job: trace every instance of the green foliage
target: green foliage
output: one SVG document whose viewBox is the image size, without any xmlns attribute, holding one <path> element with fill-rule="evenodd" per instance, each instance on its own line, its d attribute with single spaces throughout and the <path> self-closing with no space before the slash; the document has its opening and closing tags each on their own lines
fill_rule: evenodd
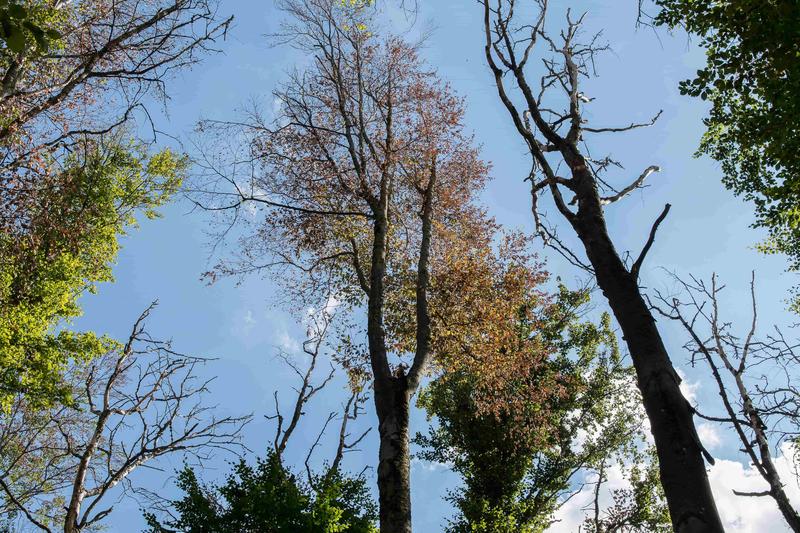
<svg viewBox="0 0 800 533">
<path fill-rule="evenodd" d="M 694 0 L 656 0 L 661 9 L 655 23 L 672 27 L 681 26 L 700 37 L 700 44 L 706 49 L 707 63 L 692 80 L 684 81 L 680 87 L 682 93 L 708 100 L 712 108 L 705 122 L 707 129 L 698 153 L 709 155 L 721 163 L 724 174 L 723 182 L 727 187 L 755 204 L 757 216 L 756 225 L 767 229 L 770 237 L 759 246 L 765 253 L 782 253 L 790 257 L 790 269 L 800 269 L 800 126 L 800 4 L 795 0 L 728 0 L 722 3 Z"/>
<path fill-rule="evenodd" d="M 60 33 L 49 25 L 55 17 L 57 10 L 51 6 L 52 2 L 44 2 L 38 1 L 22 3 L 11 0 L 0 0 L 0 41 L 4 44 L 6 49 L 15 54 L 19 54 L 32 47 L 39 52 L 47 52 L 55 41 L 61 38 Z"/>
<path fill-rule="evenodd" d="M 119 237 L 135 224 L 138 211 L 151 218 L 157 216 L 156 208 L 164 204 L 180 185 L 187 161 L 166 150 L 149 157 L 143 146 L 116 144 L 106 145 L 89 144 L 82 154 L 71 157 L 54 182 L 42 187 L 15 235 L 9 232 L 0 235 L 0 389 L 0 408 L 6 411 L 15 394 L 23 393 L 32 407 L 71 402 L 68 385 L 62 383 L 61 376 L 69 360 L 85 361 L 112 349 L 116 345 L 111 339 L 91 333 L 76 333 L 64 328 L 82 312 L 77 300 L 86 291 L 95 292 L 98 283 L 112 281 L 111 268 L 119 249 Z"/>
<path fill-rule="evenodd" d="M 607 510 L 597 509 L 597 514 L 586 518 L 582 530 L 588 533 L 607 533 L 621 531 L 632 533 L 668 533 L 672 530 L 669 512 L 660 482 L 657 456 L 654 448 L 649 448 L 644 451 L 630 450 L 622 456 L 629 463 L 620 465 L 626 473 L 626 477 L 630 483 L 631 488 L 613 490 L 611 495 L 613 502 Z M 600 482 L 606 482 L 605 469 L 600 469 Z M 595 501 L 595 506 L 600 502 Z"/>
<path fill-rule="evenodd" d="M 520 376 L 519 381 L 508 385 L 509 390 L 497 392 L 527 399 L 524 410 L 535 414 L 527 424 L 509 413 L 483 414 L 477 410 L 472 396 L 475 378 L 464 372 L 446 373 L 434 381 L 420 396 L 419 403 L 439 424 L 426 435 L 416 435 L 415 442 L 423 448 L 420 455 L 423 459 L 450 464 L 463 477 L 464 489 L 450 494 L 449 499 L 458 508 L 459 514 L 450 524 L 452 532 L 541 532 L 548 527 L 563 495 L 569 490 L 576 472 L 585 468 L 596 468 L 609 457 L 635 447 L 640 421 L 632 369 L 623 365 L 608 314 L 596 324 L 579 320 L 579 309 L 588 299 L 587 293 L 569 291 L 562 287 L 558 302 L 548 308 L 535 327 L 520 323 L 520 335 L 538 335 L 552 355 L 529 375 Z"/>
<path fill-rule="evenodd" d="M 164 533 L 174 531 L 189 533 L 257 532 L 262 533 L 282 532 L 291 533 L 376 533 L 377 510 L 369 495 L 364 479 L 348 477 L 337 471 L 332 471 L 313 479 L 313 488 L 305 485 L 283 466 L 274 452 L 270 452 L 265 459 L 259 459 L 254 467 L 243 461 L 237 463 L 224 484 L 219 487 L 206 487 L 199 482 L 194 471 L 188 465 L 178 475 L 178 486 L 184 494 L 182 499 L 172 502 L 176 516 L 161 523 L 155 514 L 146 512 L 145 517 L 151 533 Z"/>
</svg>

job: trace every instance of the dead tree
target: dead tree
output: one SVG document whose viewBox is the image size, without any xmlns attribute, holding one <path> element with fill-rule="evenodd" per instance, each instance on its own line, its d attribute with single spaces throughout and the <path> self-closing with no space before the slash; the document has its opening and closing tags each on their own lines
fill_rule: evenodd
<svg viewBox="0 0 800 533">
<path fill-rule="evenodd" d="M 778 446 L 787 439 L 796 440 L 800 426 L 800 390 L 796 385 L 800 356 L 796 351 L 800 344 L 788 342 L 777 326 L 771 335 L 761 338 L 757 335 L 758 318 L 755 288 L 755 274 L 751 276 L 750 291 L 752 315 L 749 328 L 743 337 L 734 333 L 732 324 L 721 317 L 719 295 L 725 288 L 714 273 L 709 284 L 694 277 L 688 282 L 675 277 L 685 296 L 671 298 L 656 292 L 656 303 L 653 307 L 663 316 L 679 322 L 686 331 L 690 339 L 686 346 L 694 363 L 697 358 L 705 361 L 717 387 L 724 409 L 724 416 L 709 416 L 695 409 L 698 416 L 711 421 L 730 425 L 736 434 L 744 452 L 754 467 L 769 486 L 768 490 L 757 492 L 745 492 L 734 490 L 735 494 L 746 497 L 772 497 L 788 525 L 796 532 L 800 532 L 800 516 L 789 500 L 772 457 L 771 437 L 775 435 Z"/>
<path fill-rule="evenodd" d="M 34 143 L 34 147 L 55 144 L 77 133 L 91 133 L 94 128 L 105 130 L 127 118 L 142 102 L 145 96 L 165 96 L 164 88 L 169 75 L 175 71 L 195 64 L 204 52 L 212 50 L 216 40 L 224 35 L 232 19 L 219 17 L 215 0 L 160 0 L 155 2 L 139 0 L 93 1 L 78 0 L 74 2 L 63 2 L 57 9 L 64 12 L 57 16 L 62 44 L 56 49 L 42 56 L 29 50 L 12 57 L 3 57 L 5 70 L 1 73 L 0 110 L 4 115 L 11 109 L 15 110 L 0 128 L 0 141 L 5 147 L 12 136 L 27 133 L 26 128 L 42 118 L 40 126 L 50 125 L 36 135 L 47 132 L 60 134 Z M 84 115 L 86 106 L 104 111 L 100 115 L 111 120 L 105 125 Z M 117 117 L 107 117 L 111 109 L 122 110 Z"/>
<path fill-rule="evenodd" d="M 679 390 L 680 380 L 674 369 L 650 311 L 643 298 L 638 283 L 639 271 L 671 206 L 667 205 L 654 222 L 640 254 L 629 267 L 621 257 L 607 231 L 604 207 L 622 200 L 631 192 L 643 186 L 646 179 L 660 168 L 651 165 L 625 187 L 612 188 L 603 177 L 603 172 L 620 165 L 610 158 L 596 159 L 587 154 L 585 137 L 595 134 L 623 132 L 654 124 L 660 113 L 645 123 L 616 127 L 591 127 L 581 111 L 592 99 L 581 91 L 581 80 L 594 74 L 594 55 L 605 49 L 596 36 L 585 44 L 580 42 L 580 30 L 584 17 L 573 18 L 568 10 L 566 28 L 556 37 L 545 31 L 547 0 L 538 0 L 521 5 L 514 0 L 482 0 L 486 60 L 494 78 L 500 99 L 530 151 L 532 168 L 525 181 L 530 181 L 533 216 L 537 233 L 568 260 L 592 273 L 606 298 L 621 328 L 637 373 L 637 378 L 658 451 L 661 479 L 666 495 L 674 528 L 677 532 L 723 531 L 707 477 L 703 456 L 713 461 L 702 445 L 695 430 L 691 408 Z M 582 243 L 588 263 L 566 245 L 540 215 L 539 200 L 543 194 L 550 194 L 558 212 Z M 536 81 L 530 79 L 534 63 L 541 66 Z M 561 164 L 568 175 L 560 175 Z"/>
<path fill-rule="evenodd" d="M 240 431 L 248 417 L 214 417 L 212 408 L 201 403 L 209 382 L 198 380 L 194 372 L 206 359 L 181 354 L 172 350 L 170 343 L 153 339 L 144 328 L 155 303 L 139 316 L 126 343 L 82 368 L 76 368 L 73 374 L 77 406 L 60 408 L 43 415 L 29 415 L 25 425 L 17 424 L 14 418 L 3 420 L 5 444 L 3 462 L 4 473 L 0 478 L 0 490 L 7 508 L 25 516 L 32 526 L 47 532 L 62 530 L 66 533 L 74 533 L 94 529 L 111 513 L 120 494 L 134 494 L 136 490 L 128 478 L 132 471 L 166 454 L 184 454 L 204 461 L 215 449 L 232 450 L 239 446 Z M 4 428 L 16 424 L 17 434 L 10 438 Z M 26 474 L 19 469 L 39 468 L 44 464 L 44 471 Z M 56 504 L 63 499 L 63 508 Z"/>
</svg>

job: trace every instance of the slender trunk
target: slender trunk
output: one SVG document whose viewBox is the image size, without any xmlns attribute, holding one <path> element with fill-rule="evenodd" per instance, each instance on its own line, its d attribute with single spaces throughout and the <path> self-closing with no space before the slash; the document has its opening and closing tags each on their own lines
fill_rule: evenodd
<svg viewBox="0 0 800 533">
<path fill-rule="evenodd" d="M 723 353 L 723 362 L 734 377 L 740 396 L 743 402 L 743 409 L 749 421 L 751 430 L 754 432 L 756 444 L 759 451 L 762 477 L 766 480 L 770 487 L 769 493 L 776 502 L 783 517 L 794 532 L 800 533 L 800 516 L 792 505 L 787 496 L 781 480 L 773 461 L 768 439 L 764 428 L 766 427 L 754 405 L 740 373 L 735 371 L 727 357 Z"/>
<path fill-rule="evenodd" d="M 788 498 L 773 465 L 770 460 L 768 471 L 772 477 L 768 480 L 771 486 L 770 493 L 777 503 L 780 510 L 785 520 L 794 532 L 800 532 L 800 516 L 794 508 Z"/>
<path fill-rule="evenodd" d="M 636 277 L 628 271 L 608 236 L 602 209 L 593 179 L 586 169 L 585 162 L 579 157 L 570 164 L 578 183 L 579 210 L 571 222 L 584 246 L 595 273 L 598 284 L 606 297 L 623 333 L 637 374 L 637 380 L 658 453 L 661 481 L 666 496 L 674 530 L 679 533 L 724 532 L 717 510 L 708 479 L 701 445 L 695 429 L 691 407 L 680 391 L 680 379 L 672 365 L 652 315 L 641 294 Z"/>
<path fill-rule="evenodd" d="M 384 279 L 386 271 L 386 247 L 388 231 L 388 199 L 391 193 L 389 181 L 385 176 L 382 184 L 379 204 L 373 229 L 374 233 L 368 301 L 367 330 L 370 359 L 374 380 L 373 395 L 378 418 L 380 439 L 378 471 L 380 533 L 411 533 L 410 465 L 408 428 L 409 424 L 409 407 L 411 393 L 407 377 L 400 368 L 396 376 L 392 374 L 388 359 L 383 318 L 384 294 Z"/>
<path fill-rule="evenodd" d="M 90 462 L 99 445 L 102 432 L 109 415 L 107 411 L 103 411 L 100 415 L 93 434 L 84 453 L 80 459 L 73 484 L 73 487 L 64 522 L 64 533 L 76 533 L 79 531 L 78 522 L 80 515 L 82 503 L 86 495 L 85 487 L 84 486 L 89 467 Z"/>
<path fill-rule="evenodd" d="M 380 516 L 380 533 L 411 533 L 410 457 L 409 452 L 409 412 L 410 396 L 405 376 L 393 377 L 388 380 L 376 380 L 374 397 L 379 423 L 380 446 L 379 450 L 378 479 Z"/>
</svg>

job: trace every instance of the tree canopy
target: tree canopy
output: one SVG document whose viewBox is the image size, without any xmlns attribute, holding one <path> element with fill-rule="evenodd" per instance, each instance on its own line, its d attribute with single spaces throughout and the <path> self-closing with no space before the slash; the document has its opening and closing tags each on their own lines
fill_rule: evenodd
<svg viewBox="0 0 800 533">
<path fill-rule="evenodd" d="M 761 252 L 786 255 L 790 271 L 800 271 L 800 9 L 795 0 L 639 0 L 639 24 L 649 6 L 658 10 L 648 22 L 671 29 L 671 42 L 633 47 L 636 26 L 607 4 L 574 2 L 554 21 L 555 0 L 440 0 L 284 0 L 234 3 L 247 19 L 234 26 L 219 0 L 0 0 L 0 532 L 35 529 L 48 533 L 148 528 L 148 533 L 247 532 L 412 533 L 412 529 L 499 533 L 575 530 L 594 533 L 721 533 L 752 508 L 800 532 L 793 482 L 800 459 L 800 345 L 779 326 L 758 332 L 764 309 L 773 323 L 776 310 L 756 305 L 756 290 L 730 307 L 717 274 L 665 275 L 651 263 L 690 268 L 751 269 L 723 254 L 733 241 L 700 242 L 725 233 L 738 239 L 752 221 Z M 662 179 L 645 195 L 651 177 L 694 153 L 721 164 L 724 185 L 755 210 L 733 233 L 709 210 L 692 214 L 685 205 L 708 205 L 730 195 L 723 187 Z M 189 330 L 195 349 L 224 360 L 218 372 L 203 369 L 208 358 L 179 352 L 145 328 L 156 302 L 145 309 L 121 341 L 105 334 L 143 295 L 191 302 L 191 307 L 161 315 L 169 335 Z M 178 82 L 187 93 L 172 95 L 170 79 L 183 76 L 242 27 L 266 37 L 277 53 L 236 42 L 230 57 Z M 155 217 L 179 195 L 201 220 L 186 217 L 121 254 L 122 246 L 144 219 Z M 208 237 L 204 281 L 220 281 L 211 300 L 188 288 L 200 231 Z M 598 81 L 601 54 L 623 42 L 627 57 L 609 85 Z M 707 56 L 701 70 L 685 69 L 680 29 L 697 39 Z M 219 93 L 238 101 L 239 87 L 266 87 L 272 92 L 227 113 Z M 644 127 L 657 134 L 652 151 L 626 137 Z M 444 40 L 415 22 L 429 14 L 443 24 Z M 751 249 L 746 257 L 782 272 L 787 266 Z M 631 118 L 607 124 L 622 93 Z M 158 480 L 168 456 L 178 459 L 176 477 Z M 216 478 L 217 452 L 236 454 Z M 661 84 L 661 72 L 676 69 L 681 84 Z M 712 221 L 690 233 L 673 229 L 697 220 Z M 119 504 L 130 498 L 136 502 L 135 522 Z M 744 306 L 749 312 L 744 336 L 736 334 Z M 624 32 L 608 42 L 598 24 Z M 266 298 L 279 307 L 262 313 L 253 308 Z M 219 378 L 218 406 L 205 403 Z M 708 105 L 704 119 L 682 111 Z M 137 277 L 129 286 L 119 273 L 133 269 Z M 732 203 L 723 200 L 718 212 L 728 218 Z M 122 283 L 109 292 L 100 290 L 117 276 Z M 577 273 L 576 291 L 561 281 Z M 623 160 L 642 165 L 629 176 Z M 685 142 L 702 133 L 699 149 Z"/>
<path fill-rule="evenodd" d="M 520 339 L 536 337 L 541 341 L 539 353 L 529 351 L 532 346 L 522 343 L 517 346 L 539 363 L 507 380 L 503 389 L 492 391 L 500 408 L 495 413 L 482 410 L 479 403 L 481 379 L 477 370 L 448 371 L 441 375 L 424 390 L 418 402 L 437 423 L 427 435 L 418 434 L 414 442 L 422 446 L 421 458 L 449 465 L 463 477 L 464 488 L 453 491 L 449 498 L 459 511 L 448 526 L 453 532 L 542 532 L 553 524 L 553 516 L 582 477 L 593 471 L 600 471 L 615 458 L 634 451 L 642 442 L 640 400 L 629 393 L 634 386 L 632 369 L 623 363 L 608 315 L 603 315 L 598 323 L 580 320 L 580 310 L 589 299 L 586 291 L 571 292 L 562 287 L 558 300 L 538 310 L 539 320 L 531 323 L 522 313 L 517 323 Z M 663 500 L 656 495 L 634 503 L 624 518 L 620 512 L 616 518 L 629 525 L 652 526 L 654 531 L 668 527 L 669 520 Z"/>
<path fill-rule="evenodd" d="M 656 0 L 660 11 L 655 18 L 656 24 L 683 28 L 700 38 L 699 43 L 706 53 L 706 64 L 694 77 L 681 83 L 680 92 L 709 101 L 711 108 L 704 122 L 707 129 L 697 153 L 708 155 L 721 163 L 724 184 L 736 194 L 754 203 L 756 210 L 756 225 L 769 231 L 769 238 L 759 245 L 766 253 L 782 253 L 788 256 L 791 270 L 800 270 L 800 134 L 800 119 L 800 6 L 795 0 L 731 0 L 724 2 L 707 2 L 692 0 Z"/>
<path fill-rule="evenodd" d="M 69 322 L 82 313 L 78 301 L 82 293 L 95 291 L 98 283 L 112 281 L 112 267 L 119 249 L 119 239 L 136 224 L 137 213 L 151 218 L 157 216 L 156 209 L 169 199 L 181 184 L 187 161 L 167 150 L 149 155 L 144 145 L 113 140 L 105 142 L 86 141 L 80 152 L 70 155 L 52 182 L 38 184 L 39 190 L 31 196 L 36 200 L 15 213 L 15 225 L 0 236 L 0 309 L 0 359 L 3 371 L 0 375 L 0 408 L 7 409 L 15 394 L 23 393 L 32 405 L 50 406 L 54 403 L 70 401 L 69 385 L 60 381 L 69 360 L 86 362 L 112 348 L 115 344 L 111 339 L 90 332 L 78 333 L 68 329 Z"/>
<path fill-rule="evenodd" d="M 199 481 L 194 470 L 187 465 L 178 475 L 177 484 L 184 496 L 171 504 L 173 517 L 161 520 L 152 512 L 145 513 L 150 533 L 224 533 L 230 531 L 276 533 L 376 533 L 377 508 L 371 499 L 364 478 L 346 476 L 337 470 L 315 477 L 305 484 L 285 467 L 275 452 L 271 450 L 266 457 L 251 465 L 242 460 L 235 465 L 221 486 L 206 486 Z"/>
</svg>

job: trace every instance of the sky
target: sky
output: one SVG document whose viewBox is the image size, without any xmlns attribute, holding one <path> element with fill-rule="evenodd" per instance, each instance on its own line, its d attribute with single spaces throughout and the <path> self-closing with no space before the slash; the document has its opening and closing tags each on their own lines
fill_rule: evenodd
<svg viewBox="0 0 800 533">
<path fill-rule="evenodd" d="M 552 2 L 549 27 L 560 28 L 566 7 L 587 12 L 587 33 L 602 29 L 613 50 L 598 59 L 599 78 L 589 81 L 584 92 L 596 100 L 585 107 L 589 119 L 597 126 L 617 126 L 648 119 L 663 108 L 661 119 L 652 128 L 592 140 L 594 153 L 609 153 L 626 165 L 610 177 L 624 186 L 649 165 L 660 165 L 662 172 L 651 177 L 648 187 L 607 208 L 608 229 L 618 248 L 636 254 L 665 203 L 673 205 L 643 269 L 642 284 L 648 289 L 675 290 L 668 273 L 706 277 L 716 271 L 727 284 L 723 309 L 736 324 L 747 319 L 747 286 L 751 270 L 756 270 L 762 329 L 791 322 L 783 301 L 797 277 L 784 272 L 785 260 L 758 254 L 753 247 L 764 235 L 749 227 L 754 211 L 721 186 L 719 166 L 709 159 L 692 157 L 703 131 L 704 103 L 679 95 L 677 85 L 703 63 L 703 55 L 686 36 L 636 27 L 635 0 Z M 206 284 L 200 278 L 220 258 L 211 254 L 208 218 L 181 199 L 163 210 L 163 219 L 145 222 L 127 237 L 114 270 L 117 283 L 102 285 L 99 294 L 83 298 L 85 314 L 75 326 L 125 338 L 135 318 L 154 299 L 160 302 L 150 321 L 150 331 L 159 338 L 171 338 L 179 351 L 216 358 L 202 372 L 214 379 L 209 400 L 221 413 L 254 416 L 243 437 L 251 458 L 264 453 L 274 435 L 274 425 L 263 416 L 273 414 L 273 391 L 278 390 L 284 405 L 291 397 L 292 373 L 275 356 L 279 348 L 296 355 L 306 328 L 281 305 L 279 290 L 271 279 L 257 277 Z M 423 0 L 414 28 L 396 12 L 393 17 L 396 30 L 412 40 L 431 30 L 421 54 L 467 101 L 466 125 L 481 145 L 483 158 L 492 163 L 492 178 L 482 198 L 489 210 L 506 227 L 532 231 L 528 188 L 522 181 L 529 169 L 528 155 L 499 101 L 482 54 L 480 9 L 475 2 L 460 0 Z M 275 31 L 280 17 L 269 0 L 227 0 L 220 11 L 235 16 L 233 27 L 217 53 L 171 81 L 166 109 L 156 120 L 161 131 L 158 143 L 174 144 L 173 136 L 190 148 L 194 125 L 200 118 L 231 119 L 251 99 L 272 105 L 271 91 L 289 69 L 305 60 L 290 48 L 273 46 L 268 34 Z M 771 499 L 742 499 L 733 495 L 730 488 L 760 490 L 764 485 L 738 452 L 732 434 L 725 428 L 702 423 L 698 427 L 704 443 L 718 461 L 709 470 L 718 505 L 729 532 L 783 531 L 783 523 Z M 412 464 L 413 521 L 416 532 L 439 532 L 452 510 L 443 498 L 459 481 L 445 466 L 414 460 Z M 335 381 L 314 400 L 289 449 L 288 461 L 300 467 L 327 414 L 344 400 L 341 381 Z M 690 367 L 682 347 L 686 339 L 673 324 L 658 323 L 674 362 L 685 378 L 684 391 L 704 405 L 718 406 L 718 398 L 702 369 Z M 160 471 L 142 470 L 133 474 L 133 482 L 169 495 L 173 489 L 169 474 L 181 465 L 180 458 L 159 462 Z M 123 499 L 109 519 L 110 531 L 139 531 L 143 523 L 137 503 Z M 561 510 L 551 531 L 577 531 L 588 495 L 581 494 Z M 358 453 L 347 455 L 346 466 L 357 472 L 376 463 L 377 434 L 371 431 Z M 547 250 L 541 250 L 549 271 L 569 283 L 579 283 L 585 276 Z M 231 457 L 220 456 L 203 465 L 202 476 L 209 481 L 221 480 Z M 416 409 L 412 416 L 412 433 L 426 429 L 425 414 Z M 331 441 L 325 441 L 313 460 L 317 465 L 332 453 Z M 793 480 L 786 487 L 795 504 L 800 504 L 800 489 Z M 369 411 L 355 426 L 366 429 L 375 422 Z M 789 460 L 779 458 L 780 469 L 791 477 Z M 612 472 L 610 487 L 622 486 L 618 473 Z M 606 306 L 599 292 L 593 298 L 600 311 Z M 374 470 L 366 471 L 374 485 Z"/>
</svg>

